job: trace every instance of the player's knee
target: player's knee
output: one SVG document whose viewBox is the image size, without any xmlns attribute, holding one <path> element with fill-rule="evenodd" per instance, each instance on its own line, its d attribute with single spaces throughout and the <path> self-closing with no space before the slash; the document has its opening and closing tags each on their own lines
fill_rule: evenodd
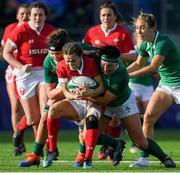
<svg viewBox="0 0 180 173">
<path fill-rule="evenodd" d="M 93 115 L 98 118 L 99 121 L 101 114 L 100 110 L 98 110 L 98 109 L 94 107 L 91 107 L 88 109 L 87 116 L 92 115 Z"/>
<path fill-rule="evenodd" d="M 49 109 L 48 116 L 52 118 L 55 118 L 56 114 L 56 107 L 52 104 Z"/>
<path fill-rule="evenodd" d="M 86 119 L 86 128 L 89 129 L 97 129 L 98 127 L 98 118 L 94 115 L 89 115 Z"/>
<path fill-rule="evenodd" d="M 153 114 L 149 114 L 147 111 L 144 116 L 143 124 L 145 127 L 149 127 L 154 126 L 155 122 L 156 122 L 156 118 L 153 118 L 155 117 L 151 115 Z"/>
</svg>

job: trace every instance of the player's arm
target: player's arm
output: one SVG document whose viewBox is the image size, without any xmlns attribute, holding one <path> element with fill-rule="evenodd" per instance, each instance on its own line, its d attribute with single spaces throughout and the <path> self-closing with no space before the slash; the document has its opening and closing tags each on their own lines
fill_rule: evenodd
<svg viewBox="0 0 180 173">
<path fill-rule="evenodd" d="M 152 73 L 158 69 L 158 68 L 163 62 L 165 58 L 163 56 L 159 55 L 155 55 L 151 63 L 151 64 L 139 69 L 139 70 L 132 72 L 129 73 L 130 78 L 131 77 L 135 77 L 145 75 L 151 73 Z"/>
<path fill-rule="evenodd" d="M 57 83 L 46 83 L 45 87 L 46 85 L 46 90 L 48 98 L 52 100 L 57 99 L 61 98 L 59 97 L 64 97 L 64 95 L 61 88 L 59 88 L 57 87 L 56 89 Z"/>
<path fill-rule="evenodd" d="M 5 44 L 4 47 L 3 52 L 3 56 L 6 61 L 11 65 L 23 71 L 24 72 L 32 71 L 31 70 L 31 66 L 33 65 L 29 64 L 26 64 L 24 65 L 18 61 L 14 58 L 13 53 L 16 48 L 16 46 L 14 46 L 12 42 L 8 39 Z"/>
<path fill-rule="evenodd" d="M 109 104 L 118 98 L 118 96 L 117 96 L 108 90 L 106 90 L 104 94 L 105 95 L 94 97 L 96 98 L 90 98 L 91 100 L 92 101 L 97 104 L 100 105 L 104 106 Z"/>
<path fill-rule="evenodd" d="M 75 99 L 79 99 L 79 94 L 78 96 L 75 92 L 73 93 L 69 92 L 67 89 L 66 83 L 64 82 L 65 83 L 61 83 L 60 86 L 62 89 L 64 95 L 66 99 L 70 99 L 71 100 Z"/>
<path fill-rule="evenodd" d="M 134 71 L 136 71 L 144 67 L 147 60 L 148 59 L 142 56 L 138 55 L 138 57 L 136 61 L 131 64 L 126 68 L 129 74 L 130 73 Z"/>
<path fill-rule="evenodd" d="M 5 44 L 4 47 L 3 52 L 3 56 L 6 61 L 11 65 L 17 67 L 15 68 L 21 69 L 23 65 L 24 64 L 22 64 L 13 57 L 13 53 L 16 48 L 14 45 L 13 47 L 13 45 L 9 39 L 8 39 Z"/>
<path fill-rule="evenodd" d="M 131 63 L 136 61 L 137 59 L 137 54 L 135 53 L 121 53 L 121 56 L 120 57 L 123 62 L 126 62 Z"/>
</svg>

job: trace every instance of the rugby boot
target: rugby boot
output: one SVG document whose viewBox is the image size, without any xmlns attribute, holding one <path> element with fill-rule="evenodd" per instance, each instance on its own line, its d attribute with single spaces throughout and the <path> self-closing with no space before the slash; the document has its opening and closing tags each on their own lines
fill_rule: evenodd
<svg viewBox="0 0 180 173">
<path fill-rule="evenodd" d="M 30 153 L 27 158 L 28 159 L 19 162 L 18 165 L 20 167 L 26 167 L 35 166 L 39 166 L 40 162 L 40 157 L 33 153 Z"/>
</svg>

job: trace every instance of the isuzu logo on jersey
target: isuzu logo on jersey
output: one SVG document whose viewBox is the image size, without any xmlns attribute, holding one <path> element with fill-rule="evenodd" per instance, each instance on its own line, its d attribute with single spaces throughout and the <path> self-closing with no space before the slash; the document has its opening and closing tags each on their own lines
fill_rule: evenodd
<svg viewBox="0 0 180 173">
<path fill-rule="evenodd" d="M 48 54 L 48 49 L 47 48 L 45 49 L 30 49 L 29 52 L 30 55 L 45 54 Z"/>
</svg>

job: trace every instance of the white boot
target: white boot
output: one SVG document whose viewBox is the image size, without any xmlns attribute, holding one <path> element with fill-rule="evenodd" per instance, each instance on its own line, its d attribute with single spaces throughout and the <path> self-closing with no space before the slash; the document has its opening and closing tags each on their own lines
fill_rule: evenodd
<svg viewBox="0 0 180 173">
<path fill-rule="evenodd" d="M 139 160 L 129 165 L 131 166 L 128 167 L 148 167 L 150 164 L 148 158 L 149 157 L 140 157 Z"/>
</svg>

